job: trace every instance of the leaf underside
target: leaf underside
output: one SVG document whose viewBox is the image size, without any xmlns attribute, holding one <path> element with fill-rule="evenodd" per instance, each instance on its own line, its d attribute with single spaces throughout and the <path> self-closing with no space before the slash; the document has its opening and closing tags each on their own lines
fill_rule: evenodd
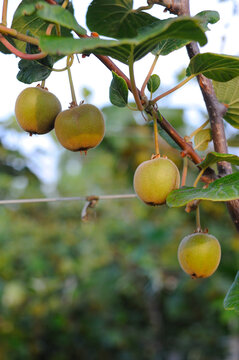
<svg viewBox="0 0 239 360">
<path fill-rule="evenodd" d="M 239 129 L 239 76 L 231 80 L 225 83 L 224 83 L 213 81 L 213 86 L 217 97 L 220 102 L 226 104 L 228 107 L 227 111 L 224 115 L 223 117 L 229 124 L 238 129 Z"/>
<path fill-rule="evenodd" d="M 233 173 L 222 178 L 218 179 L 209 185 L 208 188 L 203 189 L 203 188 L 186 187 L 186 186 L 180 189 L 172 191 L 167 198 L 167 205 L 170 207 L 181 207 L 194 200 L 200 200 L 223 201 L 227 201 L 239 199 L 239 172 Z"/>
</svg>

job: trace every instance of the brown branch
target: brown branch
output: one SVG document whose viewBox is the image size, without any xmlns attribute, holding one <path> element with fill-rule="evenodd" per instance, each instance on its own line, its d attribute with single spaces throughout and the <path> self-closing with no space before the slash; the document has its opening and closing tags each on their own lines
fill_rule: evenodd
<svg viewBox="0 0 239 360">
<path fill-rule="evenodd" d="M 56 1 L 52 0 L 45 0 L 46 2 L 52 5 L 57 5 Z"/>
</svg>

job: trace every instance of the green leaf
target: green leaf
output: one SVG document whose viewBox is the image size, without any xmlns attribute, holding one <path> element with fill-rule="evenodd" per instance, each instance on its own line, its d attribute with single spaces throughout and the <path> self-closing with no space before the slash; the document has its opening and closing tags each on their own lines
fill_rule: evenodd
<svg viewBox="0 0 239 360">
<path fill-rule="evenodd" d="M 211 53 L 206 53 L 202 54 L 198 54 L 191 59 L 190 63 L 186 71 L 187 76 L 194 75 L 198 75 L 202 73 L 206 77 L 219 82 L 225 82 L 230 80 L 239 75 L 239 57 L 235 57 L 226 55 L 222 55 Z"/>
<path fill-rule="evenodd" d="M 228 139 L 228 146 L 233 147 L 239 147 L 239 134 L 236 134 L 236 135 Z"/>
<path fill-rule="evenodd" d="M 239 271 L 238 271 L 234 281 L 228 291 L 224 300 L 224 306 L 225 310 L 232 310 L 239 311 Z"/>
<path fill-rule="evenodd" d="M 110 100 L 113 105 L 120 107 L 124 107 L 127 105 L 128 101 L 128 87 L 126 82 L 123 78 L 119 76 L 114 72 L 112 72 L 113 78 L 110 87 Z"/>
<path fill-rule="evenodd" d="M 209 129 L 203 129 L 196 133 L 195 137 L 194 135 L 194 140 L 195 148 L 200 151 L 205 151 L 208 147 L 208 143 L 212 140 L 212 136 L 211 129 L 207 128 Z"/>
<path fill-rule="evenodd" d="M 217 23 L 220 19 L 220 16 L 218 12 L 216 11 L 212 11 L 208 10 L 206 11 L 202 11 L 195 15 L 195 17 L 200 19 L 202 25 L 205 31 L 210 30 L 208 27 L 208 23 L 213 24 Z"/>
<path fill-rule="evenodd" d="M 185 205 L 189 202 L 195 200 L 227 201 L 239 199 L 239 172 L 234 173 L 216 180 L 212 183 L 209 184 L 208 188 L 203 189 L 203 188 L 186 187 L 186 186 L 180 189 L 172 191 L 167 198 L 167 205 L 170 207 L 180 207 Z"/>
<path fill-rule="evenodd" d="M 216 95 L 218 99 L 221 103 L 227 104 L 228 108 L 227 112 L 224 114 L 223 118 L 229 123 L 236 128 L 239 128 L 239 76 L 231 80 L 225 83 L 224 83 L 213 81 L 213 84 Z"/>
<path fill-rule="evenodd" d="M 73 30 L 77 33 L 82 35 L 86 34 L 86 30 L 80 26 L 73 15 L 69 10 L 65 9 L 60 6 L 54 6 L 50 5 L 45 2 L 40 2 L 36 4 L 37 12 L 37 16 L 42 19 L 48 22 L 61 25 L 62 26 L 71 30 Z"/>
<path fill-rule="evenodd" d="M 157 43 L 159 41 L 166 38 L 184 38 L 200 42 L 203 46 L 207 41 L 204 33 L 197 20 L 186 17 L 183 18 L 175 18 L 159 21 L 151 26 L 144 29 L 139 35 L 134 38 L 123 39 L 119 40 L 109 40 L 97 38 L 68 39 L 63 37 L 45 36 L 40 36 L 40 46 L 43 51 L 52 54 L 60 54 L 64 55 L 74 53 L 92 53 L 110 56 L 124 63 L 128 64 L 128 59 L 133 48 L 134 61 L 138 60 L 153 50 Z"/>
<path fill-rule="evenodd" d="M 19 71 L 17 75 L 17 79 L 22 82 L 28 84 L 30 84 L 34 82 L 41 81 L 45 79 L 50 75 L 51 71 L 52 64 L 51 61 L 51 57 L 47 56 L 46 58 L 36 61 L 37 60 L 32 61 L 26 60 L 23 59 L 19 61 L 18 66 L 20 71 Z"/>
<path fill-rule="evenodd" d="M 182 47 L 187 45 L 187 44 L 191 42 L 189 40 L 173 39 L 167 39 L 159 42 L 157 46 L 152 52 L 156 55 L 160 55 L 164 56 Z M 215 23 L 219 20 L 219 16 L 218 12 L 214 11 L 204 11 L 199 13 L 193 18 L 200 20 L 199 21 L 201 25 L 201 26 L 204 30 L 205 31 L 209 30 L 208 26 L 208 23 L 214 24 Z"/>
<path fill-rule="evenodd" d="M 152 74 L 154 75 L 151 75 L 149 80 L 147 84 L 147 88 L 149 92 L 153 93 L 159 88 L 160 84 L 160 77 L 156 74 Z"/>
<path fill-rule="evenodd" d="M 34 37 L 38 37 L 41 35 L 45 34 L 47 28 L 49 24 L 48 22 L 44 21 L 38 17 L 36 9 L 36 5 L 40 0 L 23 0 L 15 11 L 11 27 L 12 28 L 25 35 L 29 30 Z M 23 52 L 25 51 L 25 43 L 16 39 L 15 40 L 15 44 L 18 49 Z M 61 31 L 62 36 L 67 37 L 72 37 L 70 30 L 62 26 Z M 55 29 L 53 29 L 52 34 L 56 34 Z"/>
<path fill-rule="evenodd" d="M 113 38 L 130 38 L 134 37 L 138 35 L 138 30 L 144 26 L 149 25 L 158 20 L 158 19 L 145 12 L 133 10 L 133 0 L 93 0 L 89 6 L 86 17 L 87 25 L 91 31 L 95 31 L 102 35 Z"/>
<path fill-rule="evenodd" d="M 235 155 L 231 154 L 223 154 L 215 152 L 212 152 L 208 153 L 205 159 L 199 164 L 197 164 L 197 166 L 203 169 L 205 169 L 210 166 L 218 162 L 225 161 L 235 165 L 239 165 L 239 157 Z"/>
</svg>

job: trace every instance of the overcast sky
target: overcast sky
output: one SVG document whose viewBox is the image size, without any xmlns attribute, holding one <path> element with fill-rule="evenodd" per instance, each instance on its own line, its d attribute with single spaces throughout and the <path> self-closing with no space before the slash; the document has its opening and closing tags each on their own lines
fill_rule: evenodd
<svg viewBox="0 0 239 360">
<path fill-rule="evenodd" d="M 221 19 L 216 25 L 210 25 L 211 31 L 207 32 L 208 44 L 201 49 L 202 53 L 207 51 L 234 55 L 239 55 L 239 47 L 234 45 L 238 43 L 238 38 L 239 16 L 232 16 L 236 2 L 230 1 L 221 2 L 214 0 L 191 0 L 191 14 L 194 15 L 203 10 L 218 10 Z M 111 80 L 111 74 L 93 55 L 84 59 L 80 59 L 80 65 L 75 59 L 72 71 L 78 101 L 81 101 L 81 92 L 83 87 L 89 88 L 93 93 L 91 102 L 100 107 L 109 103 L 109 87 Z M 16 98 L 21 91 L 28 86 L 18 81 L 16 77 L 18 70 L 18 59 L 13 55 L 4 55 L 0 53 L 1 100 L 0 113 L 0 120 L 2 121 L 14 114 L 14 107 Z M 162 87 L 165 91 L 175 85 L 176 85 L 175 74 L 187 66 L 189 61 L 185 49 L 181 49 L 165 57 L 160 58 L 154 72 L 160 76 Z M 188 109 L 188 113 L 192 114 L 195 123 L 200 122 L 195 108 L 204 108 L 201 94 L 196 83 L 194 84 L 188 84 L 184 87 L 168 97 L 162 104 L 166 101 L 171 106 L 183 106 Z M 46 83 L 47 88 L 58 97 L 62 104 L 62 108 L 66 109 L 71 99 L 70 90 L 66 72 L 62 73 L 52 72 Z M 21 142 L 21 147 L 26 153 L 30 153 L 36 146 L 54 152 L 55 148 L 47 136 L 37 136 L 29 138 L 29 136 L 23 134 L 24 141 Z M 149 55 L 136 63 L 135 68 L 137 85 L 140 87 L 152 62 L 153 57 Z M 75 11 L 75 15 L 79 23 L 86 28 L 85 19 L 87 8 L 91 1 L 83 0 L 84 1 L 73 0 Z M 13 0 L 9 2 L 8 26 L 10 26 L 14 10 L 21 1 Z M 151 11 L 151 13 L 160 18 L 170 17 L 163 12 L 163 7 L 155 5 Z M 47 170 L 46 178 L 53 179 L 55 171 L 51 164 L 50 159 L 44 158 L 48 165 L 43 167 Z M 8 145 L 14 147 L 16 142 L 16 137 L 12 134 L 5 139 Z M 138 7 L 146 4 L 146 0 L 136 0 L 133 7 Z M 55 63 L 55 67 L 60 68 L 65 66 L 65 60 Z M 128 70 L 126 66 L 118 64 L 126 73 L 128 76 Z M 225 40 L 222 41 L 223 35 Z"/>
</svg>

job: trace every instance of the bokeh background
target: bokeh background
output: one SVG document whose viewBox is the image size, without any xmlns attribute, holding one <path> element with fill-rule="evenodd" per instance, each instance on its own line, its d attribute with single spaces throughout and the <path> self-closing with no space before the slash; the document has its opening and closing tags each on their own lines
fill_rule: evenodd
<svg viewBox="0 0 239 360">
<path fill-rule="evenodd" d="M 177 247 L 184 236 L 195 231 L 195 213 L 188 214 L 182 209 L 170 209 L 165 206 L 155 207 L 147 206 L 137 199 L 121 200 L 101 200 L 88 213 L 88 221 L 82 221 L 81 214 L 85 203 L 80 201 L 0 206 L 0 360 L 67 360 L 71 359 L 100 360 L 238 360 L 239 325 L 238 314 L 223 309 L 223 300 L 239 268 L 239 238 L 223 203 L 201 202 L 202 226 L 219 239 L 222 247 L 222 260 L 217 272 L 209 279 L 195 281 L 191 279 L 180 269 L 177 258 Z M 73 72 L 78 98 L 99 106 L 105 115 L 106 123 L 106 134 L 103 142 L 86 156 L 64 150 L 57 141 L 53 130 L 49 135 L 30 137 L 20 129 L 14 117 L 15 92 L 19 92 L 27 85 L 16 82 L 17 60 L 13 55 L 5 56 L 0 54 L 1 68 L 1 79 L 7 75 L 1 100 L 2 109 L 0 128 L 0 199 L 6 199 L 121 194 L 133 193 L 132 180 L 135 169 L 141 162 L 150 158 L 153 151 L 153 130 L 137 113 L 111 106 L 108 99 L 108 88 L 112 76 L 91 56 L 86 65 L 82 60 L 74 65 Z M 164 100 L 160 110 L 182 135 L 188 134 L 207 119 L 200 94 L 195 81 L 191 86 Z M 181 50 L 169 56 L 170 62 L 160 61 L 156 72 L 163 78 L 160 93 L 177 83 L 187 65 L 185 50 Z M 223 14 L 230 14 L 232 28 L 239 17 L 234 1 L 214 2 L 214 9 L 220 9 L 222 17 L 221 33 L 217 32 L 218 47 L 231 44 L 232 29 Z M 57 94 L 65 109 L 71 98 L 66 75 L 53 74 L 47 82 L 48 89 Z M 161 153 L 167 155 L 182 171 L 182 161 L 178 150 L 171 147 L 160 136 L 159 140 Z M 136 69 L 139 81 L 144 78 L 146 63 L 149 67 L 152 61 L 148 58 Z M 194 165 L 190 164 L 187 184 L 191 186 L 198 172 Z M 236 144 L 232 139 L 236 133 L 226 124 L 226 129 L 231 145 Z M 238 147 L 230 147 L 230 153 L 238 153 Z M 238 55 L 236 45 L 229 54 Z M 204 10 L 206 2 L 202 1 L 200 10 Z M 215 42 L 212 37 L 209 45 L 215 47 Z M 89 67 L 87 80 L 84 65 Z M 157 9 L 159 17 L 163 16 L 162 10 Z M 90 2 L 85 0 L 84 4 L 85 10 Z"/>
</svg>

